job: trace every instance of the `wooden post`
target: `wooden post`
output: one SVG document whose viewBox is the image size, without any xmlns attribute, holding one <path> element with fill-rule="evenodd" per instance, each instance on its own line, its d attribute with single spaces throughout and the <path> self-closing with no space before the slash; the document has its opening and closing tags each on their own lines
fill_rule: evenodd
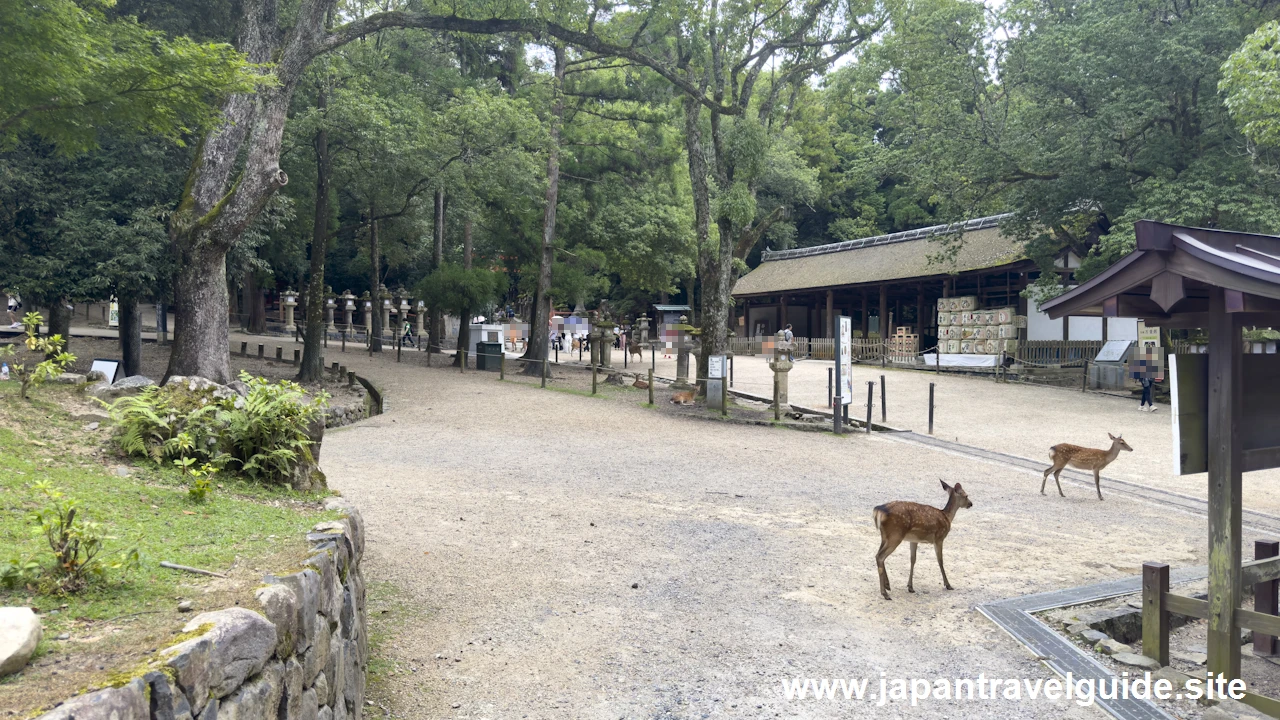
<svg viewBox="0 0 1280 720">
<path fill-rule="evenodd" d="M 548 372 L 547 358 L 545 356 L 542 360 L 541 387 L 544 388 L 546 387 L 547 372 Z"/>
<path fill-rule="evenodd" d="M 834 368 L 828 368 L 828 408 L 834 407 L 833 400 L 833 376 Z"/>
<path fill-rule="evenodd" d="M 1142 581 L 1142 638 L 1144 655 L 1155 660 L 1163 666 L 1169 665 L 1169 617 L 1166 606 L 1166 599 L 1169 589 L 1169 564 L 1148 562 L 1143 564 Z"/>
<path fill-rule="evenodd" d="M 935 394 L 935 383 L 930 382 L 929 387 L 928 423 L 928 433 L 933 436 L 934 430 L 934 414 L 935 404 L 934 400 Z"/>
<path fill-rule="evenodd" d="M 340 367 L 338 362 L 334 362 L 331 369 L 336 376 L 339 372 Z"/>
<path fill-rule="evenodd" d="M 874 399 L 874 389 L 875 383 L 868 380 L 867 385 L 868 391 L 866 409 L 866 426 L 865 430 L 867 434 L 870 434 L 872 430 L 872 415 Z"/>
<path fill-rule="evenodd" d="M 651 368 L 648 372 L 648 401 L 650 406 L 655 405 L 654 394 L 654 380 L 653 369 Z"/>
<path fill-rule="evenodd" d="M 247 357 L 247 351 L 248 343 L 243 341 L 242 340 L 241 345 L 240 354 L 245 357 Z"/>
<path fill-rule="evenodd" d="M 347 378 L 348 388 L 354 387 L 356 374 L 354 371 L 347 371 Z"/>
<path fill-rule="evenodd" d="M 887 422 L 886 390 L 885 376 L 882 374 L 880 377 L 882 423 Z"/>
<path fill-rule="evenodd" d="M 396 361 L 401 363 L 401 355 L 403 339 L 402 335 L 397 334 L 396 347 Z"/>
<path fill-rule="evenodd" d="M 500 373 L 499 379 L 501 381 L 505 379 L 505 351 L 500 354 L 500 361 L 499 365 Z"/>
<path fill-rule="evenodd" d="M 341 352 L 345 353 L 346 337 L 346 331 L 345 329 L 341 331 Z"/>
<path fill-rule="evenodd" d="M 722 416 L 728 416 L 728 411 L 727 403 L 728 397 L 728 385 L 724 378 L 721 378 L 720 387 L 721 385 L 721 404 Z"/>
<path fill-rule="evenodd" d="M 1280 580 L 1267 580 L 1254 585 L 1254 611 L 1271 615 L 1280 614 L 1280 596 L 1276 593 L 1280 584 Z M 1253 636 L 1254 640 L 1253 651 L 1255 656 L 1272 656 L 1276 654 L 1277 640 L 1275 636 L 1267 635 L 1255 630 Z M 1256 560 L 1280 556 L 1280 542 L 1270 541 L 1255 541 L 1254 559 Z"/>
<path fill-rule="evenodd" d="M 826 293 L 826 315 L 824 324 L 825 333 L 825 337 L 829 338 L 833 338 L 834 328 L 833 320 L 834 316 L 834 298 L 833 291 L 829 290 Z"/>
<path fill-rule="evenodd" d="M 1083 371 L 1082 374 L 1082 392 L 1087 392 L 1088 372 L 1088 359 L 1084 358 L 1082 362 Z"/>
<path fill-rule="evenodd" d="M 592 364 L 592 395 L 595 395 L 597 392 L 598 378 L 598 365 Z"/>
<path fill-rule="evenodd" d="M 276 361 L 283 362 L 283 350 L 282 346 L 277 346 L 275 356 Z"/>
<path fill-rule="evenodd" d="M 734 357 L 732 356 L 728 358 L 729 366 L 729 385 L 731 388 L 733 384 L 734 370 Z"/>
<path fill-rule="evenodd" d="M 865 340 L 869 338 L 869 292 L 864 288 L 862 292 L 861 319 L 861 337 Z"/>
<path fill-rule="evenodd" d="M 1240 428 L 1242 377 L 1242 353 L 1240 327 L 1234 315 L 1227 311 L 1224 288 L 1210 288 L 1209 334 L 1208 443 L 1209 565 L 1208 671 L 1232 679 L 1240 677 L 1240 638 L 1235 616 L 1241 594 L 1241 492 L 1242 450 Z"/>
<path fill-rule="evenodd" d="M 886 340 L 889 334 L 888 303 L 888 295 L 887 284 L 881 284 L 879 288 L 878 309 L 878 333 L 881 340 Z"/>
<path fill-rule="evenodd" d="M 295 348 L 293 351 L 293 359 L 292 364 L 296 366 L 300 364 L 301 350 Z"/>
</svg>

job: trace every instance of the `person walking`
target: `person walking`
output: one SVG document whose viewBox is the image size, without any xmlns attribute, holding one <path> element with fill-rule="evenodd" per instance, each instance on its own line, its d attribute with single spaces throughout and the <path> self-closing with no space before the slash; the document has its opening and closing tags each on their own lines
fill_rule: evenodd
<svg viewBox="0 0 1280 720">
<path fill-rule="evenodd" d="M 402 334 L 402 344 L 406 343 L 412 346 L 417 347 L 413 337 L 411 325 L 407 319 L 403 321 Z"/>
<path fill-rule="evenodd" d="M 788 323 L 785 327 L 783 334 L 786 345 L 785 349 L 788 356 L 788 360 L 794 362 L 794 354 L 793 350 L 794 344 L 794 335 L 792 327 L 792 324 Z"/>
<path fill-rule="evenodd" d="M 19 312 L 22 307 L 21 299 L 16 292 L 9 290 L 6 291 L 7 299 L 7 312 L 10 323 L 9 327 L 12 329 L 21 328 L 22 324 L 20 321 Z"/>
</svg>

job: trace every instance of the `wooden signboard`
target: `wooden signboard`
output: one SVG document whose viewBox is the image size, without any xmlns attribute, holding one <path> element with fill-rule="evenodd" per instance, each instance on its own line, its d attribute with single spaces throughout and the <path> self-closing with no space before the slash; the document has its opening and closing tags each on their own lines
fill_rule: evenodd
<svg viewBox="0 0 1280 720">
<path fill-rule="evenodd" d="M 1242 436 L 1244 472 L 1280 467 L 1280 381 L 1280 354 L 1246 354 L 1242 356 L 1243 376 L 1242 407 L 1240 429 Z M 1174 472 L 1181 475 L 1208 472 L 1208 382 L 1209 356 L 1205 354 L 1179 354 L 1169 356 L 1173 422 Z"/>
</svg>

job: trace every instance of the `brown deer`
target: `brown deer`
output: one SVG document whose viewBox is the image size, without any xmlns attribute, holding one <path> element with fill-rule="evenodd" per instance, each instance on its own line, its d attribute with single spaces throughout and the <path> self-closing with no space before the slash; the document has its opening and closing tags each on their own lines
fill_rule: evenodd
<svg viewBox="0 0 1280 720">
<path fill-rule="evenodd" d="M 642 363 L 643 359 L 643 346 L 637 342 L 628 343 L 628 354 L 636 356 Z"/>
<path fill-rule="evenodd" d="M 670 398 L 670 403 L 681 405 L 692 405 L 694 402 L 694 390 L 689 390 L 687 391 L 678 391 L 673 393 Z"/>
<path fill-rule="evenodd" d="M 1061 471 L 1068 465 L 1074 468 L 1093 471 L 1099 501 L 1103 500 L 1100 488 L 1100 471 L 1115 460 L 1121 450 L 1133 451 L 1123 437 L 1107 434 L 1112 441 L 1112 446 L 1107 450 L 1090 448 L 1064 443 L 1052 446 L 1049 455 L 1054 464 L 1044 471 L 1041 493 L 1044 494 L 1049 474 L 1053 473 L 1060 496 L 1064 497 L 1059 479 Z"/>
<path fill-rule="evenodd" d="M 938 563 L 946 589 L 953 589 L 947 578 L 943 562 L 943 543 L 949 532 L 958 509 L 974 507 L 959 482 L 950 487 L 945 481 L 940 481 L 948 496 L 947 504 L 941 509 L 915 502 L 897 501 L 878 506 L 873 510 L 873 519 L 882 539 L 876 558 L 882 596 L 889 601 L 890 584 L 884 562 L 905 539 L 910 543 L 910 568 L 907 590 L 914 594 L 913 579 L 918 543 L 934 544 Z"/>
</svg>

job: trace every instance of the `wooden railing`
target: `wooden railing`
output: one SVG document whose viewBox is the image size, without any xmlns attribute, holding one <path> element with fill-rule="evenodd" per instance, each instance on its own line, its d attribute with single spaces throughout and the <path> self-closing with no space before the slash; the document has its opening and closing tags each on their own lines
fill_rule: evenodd
<svg viewBox="0 0 1280 720">
<path fill-rule="evenodd" d="M 1280 543 L 1257 541 L 1255 545 L 1255 560 L 1241 564 L 1241 588 L 1252 586 L 1254 595 L 1254 609 L 1234 608 L 1234 623 L 1241 629 L 1254 631 L 1254 655 L 1268 656 L 1277 654 L 1277 639 L 1280 635 L 1280 622 L 1277 591 L 1280 585 Z M 1148 562 L 1143 564 L 1142 587 L 1142 653 L 1164 666 L 1169 665 L 1170 651 L 1169 646 L 1170 614 L 1206 620 L 1210 618 L 1209 601 L 1169 592 L 1169 564 Z M 1280 717 L 1280 700 L 1247 692 L 1241 701 L 1273 717 Z M 1239 646 L 1232 646 L 1229 651 L 1239 653 Z"/>
</svg>

